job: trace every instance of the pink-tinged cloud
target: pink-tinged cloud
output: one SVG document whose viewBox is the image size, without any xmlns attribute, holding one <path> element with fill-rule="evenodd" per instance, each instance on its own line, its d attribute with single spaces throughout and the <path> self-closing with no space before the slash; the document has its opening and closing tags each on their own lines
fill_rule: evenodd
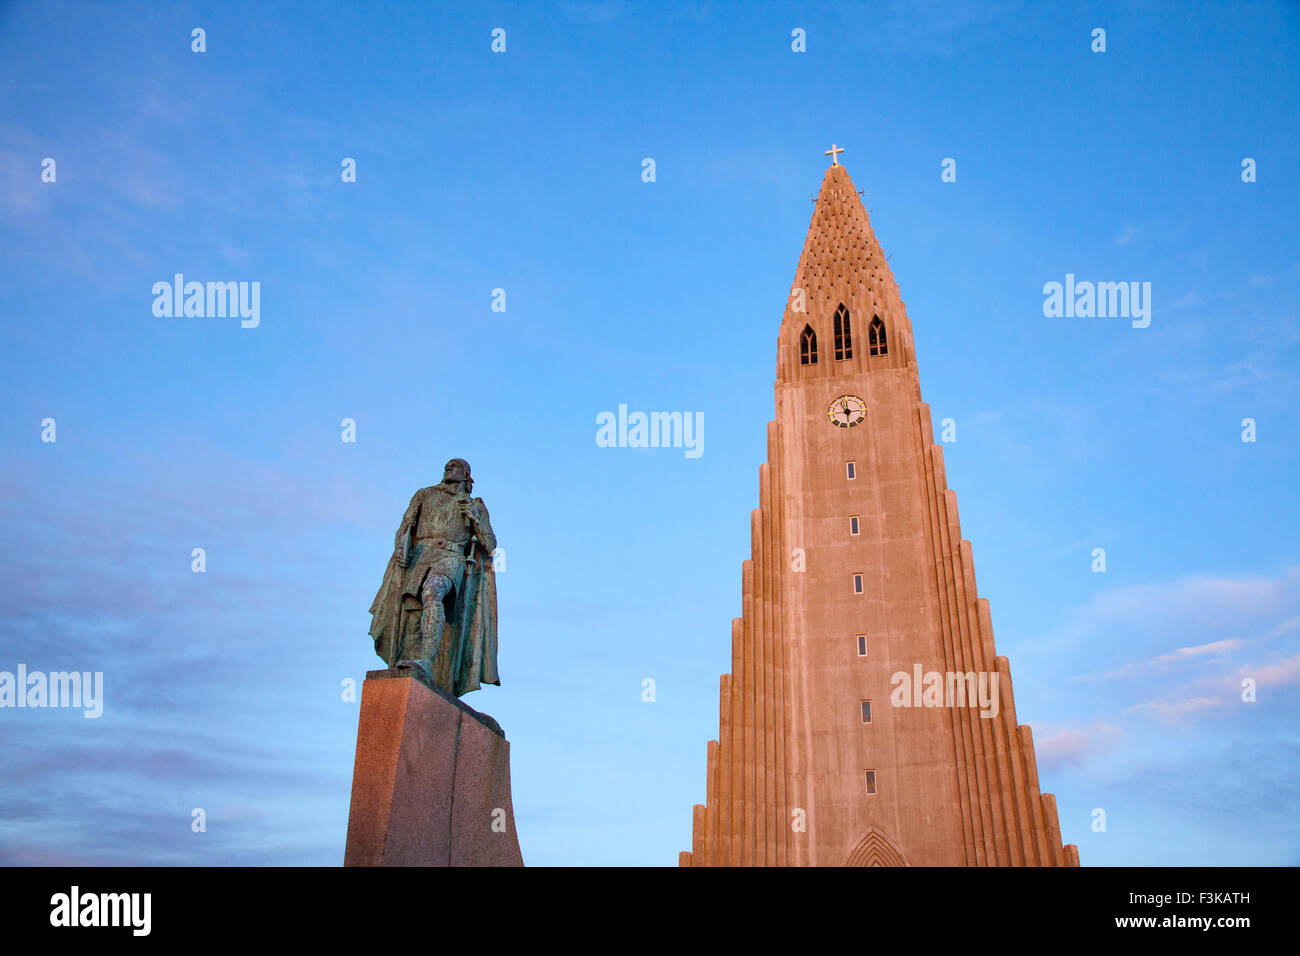
<svg viewBox="0 0 1300 956">
<path fill-rule="evenodd" d="M 1172 652 L 1160 655 L 1141 662 L 1131 662 L 1118 669 L 1101 675 L 1096 679 L 1110 679 L 1154 674 L 1170 670 L 1180 664 L 1210 657 L 1221 658 L 1245 645 L 1247 642 L 1241 639 L 1232 638 L 1194 646 L 1179 648 Z"/>
<path fill-rule="evenodd" d="M 1257 687 L 1280 687 L 1300 684 L 1300 654 L 1261 667 L 1242 667 L 1238 672 L 1239 678 L 1251 678 L 1255 680 Z"/>
<path fill-rule="evenodd" d="M 1126 713 L 1150 713 L 1163 720 L 1174 722 L 1179 722 L 1207 710 L 1223 706 L 1224 699 L 1200 696 L 1180 699 L 1176 698 L 1165 698 L 1136 705 L 1127 709 Z"/>
<path fill-rule="evenodd" d="M 1102 722 L 1098 722 L 1085 729 L 1064 728 L 1050 735 L 1038 738 L 1035 742 L 1035 752 L 1040 768 L 1051 769 L 1066 765 L 1081 767 L 1087 759 L 1110 749 L 1124 733 L 1119 727 Z"/>
</svg>

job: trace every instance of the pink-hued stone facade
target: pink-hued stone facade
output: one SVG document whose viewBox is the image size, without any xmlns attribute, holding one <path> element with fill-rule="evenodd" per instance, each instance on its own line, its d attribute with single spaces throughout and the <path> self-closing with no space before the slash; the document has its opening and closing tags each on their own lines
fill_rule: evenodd
<svg viewBox="0 0 1300 956">
<path fill-rule="evenodd" d="M 971 545 L 961 537 L 955 493 L 946 486 L 943 452 L 932 434 L 930 409 L 922 402 L 910 320 L 862 203 L 844 167 L 833 164 L 825 174 L 778 338 L 775 420 L 768 424 L 768 460 L 759 468 L 759 508 L 751 513 L 752 558 L 742 565 L 742 615 L 731 623 L 732 670 L 721 677 L 719 738 L 708 742 L 706 803 L 694 807 L 692 847 L 678 859 L 685 866 L 734 865 L 1079 865 L 1077 847 L 1062 845 L 1054 796 L 1040 793 L 1031 730 L 1017 723 L 1008 660 L 996 655 L 988 602 L 977 595 Z M 917 672 L 996 675 L 998 705 L 995 717 L 970 706 L 893 706 L 894 674 Z M 800 336 L 809 325 L 817 337 L 817 362 L 803 365 Z M 847 311 L 852 342 L 836 342 L 834 316 L 841 305 Z M 832 404 L 843 395 L 863 400 L 866 417 L 850 427 L 856 413 Z M 877 316 L 883 328 L 883 355 L 878 338 L 874 355 L 868 329 Z M 851 345 L 852 357 L 837 358 L 837 345 Z M 871 723 L 863 722 L 863 700 L 871 700 Z"/>
</svg>

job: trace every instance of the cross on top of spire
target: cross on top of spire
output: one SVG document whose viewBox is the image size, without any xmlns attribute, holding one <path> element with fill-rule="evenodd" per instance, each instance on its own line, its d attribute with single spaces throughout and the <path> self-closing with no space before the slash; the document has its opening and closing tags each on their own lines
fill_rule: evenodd
<svg viewBox="0 0 1300 956">
<path fill-rule="evenodd" d="M 838 154 L 846 151 L 842 148 L 838 148 L 834 142 L 829 150 L 824 151 L 824 154 L 832 156 L 832 166 L 838 165 Z"/>
</svg>

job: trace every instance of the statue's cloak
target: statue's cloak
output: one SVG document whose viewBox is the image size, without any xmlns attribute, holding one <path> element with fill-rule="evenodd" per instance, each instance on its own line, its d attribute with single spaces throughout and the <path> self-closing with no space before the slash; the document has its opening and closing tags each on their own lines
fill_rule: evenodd
<svg viewBox="0 0 1300 956">
<path fill-rule="evenodd" d="M 475 565 L 467 565 L 462 580 L 456 584 L 454 607 L 435 662 L 435 671 L 446 676 L 455 658 L 456 646 L 467 611 L 470 615 L 469 627 L 465 631 L 465 645 L 461 653 L 461 666 L 449 689 L 458 696 L 480 688 L 482 684 L 500 684 L 497 666 L 497 604 L 495 574 L 492 556 L 475 543 Z M 434 548 L 420 547 L 409 567 L 401 568 L 396 555 L 390 558 L 379 590 L 370 608 L 372 619 L 370 632 L 377 654 L 391 666 L 395 665 L 401 648 L 403 629 L 417 625 L 420 608 L 420 591 L 434 558 Z"/>
<path fill-rule="evenodd" d="M 466 645 L 463 651 L 461 672 L 457 677 L 455 691 L 458 695 L 479 689 L 482 684 L 500 685 L 497 667 L 497 602 L 494 564 L 491 555 L 479 552 L 477 569 L 467 569 L 466 578 L 473 581 L 473 586 L 461 589 L 472 608 L 469 627 L 466 633 Z M 464 607 L 458 593 L 457 604 L 457 620 L 463 619 Z"/>
</svg>

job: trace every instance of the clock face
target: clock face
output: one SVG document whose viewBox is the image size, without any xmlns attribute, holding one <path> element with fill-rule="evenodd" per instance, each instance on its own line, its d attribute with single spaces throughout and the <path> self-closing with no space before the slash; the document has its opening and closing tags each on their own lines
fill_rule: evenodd
<svg viewBox="0 0 1300 956">
<path fill-rule="evenodd" d="M 841 395 L 833 400 L 828 407 L 827 412 L 829 421 L 836 426 L 846 428 L 852 428 L 866 419 L 866 404 L 862 398 L 852 395 Z"/>
</svg>

